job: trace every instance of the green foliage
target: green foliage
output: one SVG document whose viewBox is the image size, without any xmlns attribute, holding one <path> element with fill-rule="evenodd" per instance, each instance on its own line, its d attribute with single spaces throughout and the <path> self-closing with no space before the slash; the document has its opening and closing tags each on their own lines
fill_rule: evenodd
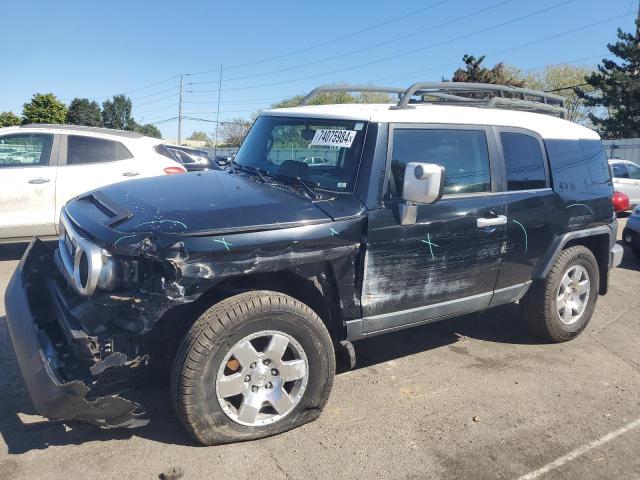
<svg viewBox="0 0 640 480">
<path fill-rule="evenodd" d="M 187 139 L 187 140 L 196 141 L 203 141 L 209 143 L 211 141 L 207 133 L 203 131 L 194 131 Z"/>
<path fill-rule="evenodd" d="M 527 75 L 525 79 L 525 86 L 532 89 L 550 92 L 565 97 L 565 107 L 568 113 L 567 119 L 587 126 L 591 125 L 588 114 L 592 113 L 592 109 L 585 105 L 585 101 L 574 91 L 574 86 L 585 82 L 585 78 L 593 72 L 593 69 L 582 66 L 575 66 L 567 64 L 562 65 L 553 65 L 545 67 L 542 71 L 532 74 Z M 594 92 L 593 87 L 586 87 L 584 91 Z"/>
<path fill-rule="evenodd" d="M 104 126 L 108 128 L 124 130 L 134 130 L 136 124 L 131 114 L 132 107 L 131 100 L 124 94 L 113 96 L 112 100 L 106 100 L 102 105 L 102 117 Z"/>
<path fill-rule="evenodd" d="M 100 107 L 97 102 L 84 98 L 74 98 L 70 104 L 66 117 L 66 124 L 79 125 L 97 127 L 103 127 L 103 121 Z"/>
<path fill-rule="evenodd" d="M 618 41 L 607 46 L 610 52 L 617 57 L 619 61 L 603 59 L 602 64 L 598 66 L 598 71 L 587 76 L 585 80 L 589 87 L 577 87 L 575 91 L 588 107 L 594 107 L 597 113 L 591 113 L 589 117 L 602 136 L 609 139 L 636 137 L 640 136 L 640 49 L 638 43 L 633 34 L 624 32 L 619 28 L 617 32 Z"/>
<path fill-rule="evenodd" d="M 155 126 L 151 124 L 145 124 L 143 125 L 135 124 L 133 130 L 142 134 L 146 136 L 162 139 L 162 135 L 159 129 Z"/>
<path fill-rule="evenodd" d="M 35 93 L 30 102 L 24 104 L 23 108 L 22 121 L 23 124 L 37 123 L 48 124 L 64 124 L 67 112 L 67 107 L 57 99 L 55 95 L 51 93 L 43 94 Z"/>
<path fill-rule="evenodd" d="M 472 82 L 493 84 L 506 85 L 517 87 L 522 87 L 525 83 L 518 70 L 501 62 L 495 65 L 491 68 L 485 68 L 482 64 L 486 56 L 477 57 L 465 54 L 462 59 L 466 67 L 457 69 L 454 73 L 452 81 L 457 82 Z"/>
<path fill-rule="evenodd" d="M 381 103 L 385 104 L 391 102 L 390 96 L 384 93 L 366 92 L 354 95 L 347 92 L 323 92 L 316 97 L 309 104 L 314 105 L 341 104 L 356 103 Z M 297 95 L 293 97 L 285 99 L 272 105 L 272 108 L 286 108 L 299 106 L 304 98 L 304 95 Z"/>
<path fill-rule="evenodd" d="M 21 118 L 9 111 L 5 112 L 0 112 L 0 127 L 6 127 L 20 125 L 21 121 Z"/>
</svg>

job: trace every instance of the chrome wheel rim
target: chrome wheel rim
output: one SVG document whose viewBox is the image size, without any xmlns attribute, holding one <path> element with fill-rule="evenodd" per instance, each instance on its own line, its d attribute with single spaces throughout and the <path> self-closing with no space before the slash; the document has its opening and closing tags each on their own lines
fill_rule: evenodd
<svg viewBox="0 0 640 480">
<path fill-rule="evenodd" d="M 561 322 L 566 325 L 571 325 L 576 323 L 583 315 L 588 303 L 590 292 L 590 279 L 587 271 L 582 265 L 573 265 L 564 275 L 560 284 L 557 295 L 557 308 L 558 316 Z"/>
<path fill-rule="evenodd" d="M 218 402 L 223 411 L 232 421 L 245 426 L 263 426 L 279 421 L 293 411 L 303 396 L 308 380 L 308 360 L 302 347 L 295 339 L 286 333 L 272 330 L 265 330 L 247 336 L 232 347 L 223 360 L 218 370 L 216 381 L 216 393 Z"/>
</svg>

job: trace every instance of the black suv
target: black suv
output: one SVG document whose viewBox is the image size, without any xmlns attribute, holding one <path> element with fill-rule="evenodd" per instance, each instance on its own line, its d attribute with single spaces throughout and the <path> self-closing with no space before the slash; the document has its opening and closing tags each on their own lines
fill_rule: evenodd
<svg viewBox="0 0 640 480">
<path fill-rule="evenodd" d="M 141 422 L 138 404 L 119 395 L 127 378 L 149 368 L 170 366 L 173 399 L 178 418 L 198 442 L 213 444 L 258 438 L 286 431 L 317 418 L 328 399 L 335 371 L 335 347 L 356 362 L 351 341 L 510 302 L 519 302 L 522 318 L 539 338 L 556 343 L 574 338 L 587 326 L 600 295 L 606 293 L 609 269 L 620 264 L 623 249 L 615 243 L 617 224 L 612 205 L 612 181 L 601 142 L 594 132 L 565 120 L 561 97 L 529 90 L 483 84 L 415 84 L 408 89 L 339 87 L 351 91 L 378 91 L 400 95 L 398 104 L 305 106 L 263 112 L 255 122 L 229 172 L 207 172 L 127 182 L 92 191 L 69 202 L 63 210 L 58 249 L 34 239 L 21 261 L 6 292 L 6 315 L 19 364 L 37 411 L 52 419 L 79 419 L 106 426 L 125 426 Z M 321 157 L 327 161 L 312 167 L 300 158 Z M 307 104 L 324 88 L 309 94 Z"/>
</svg>

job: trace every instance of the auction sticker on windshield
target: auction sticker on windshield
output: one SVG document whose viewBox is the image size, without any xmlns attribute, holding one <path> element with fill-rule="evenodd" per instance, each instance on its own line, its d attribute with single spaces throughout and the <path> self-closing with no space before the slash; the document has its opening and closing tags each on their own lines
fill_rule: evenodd
<svg viewBox="0 0 640 480">
<path fill-rule="evenodd" d="M 350 148 L 356 136 L 357 132 L 353 130 L 322 129 L 321 129 L 315 131 L 314 137 L 310 145 L 327 146 L 343 147 Z"/>
</svg>

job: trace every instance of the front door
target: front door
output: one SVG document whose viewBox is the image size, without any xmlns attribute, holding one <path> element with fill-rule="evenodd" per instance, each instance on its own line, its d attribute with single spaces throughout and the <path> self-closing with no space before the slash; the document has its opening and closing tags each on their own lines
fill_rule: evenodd
<svg viewBox="0 0 640 480">
<path fill-rule="evenodd" d="M 496 194 L 500 187 L 500 172 L 496 159 L 496 146 L 491 129 L 480 127 L 415 126 L 398 124 L 391 127 L 388 174 L 389 182 L 383 208 L 369 212 L 369 219 L 362 296 L 363 334 L 392 329 L 481 308 L 490 304 L 500 267 L 502 251 L 506 243 L 507 219 L 503 195 Z M 415 224 L 400 225 L 397 208 L 401 202 L 404 167 L 409 162 L 435 163 L 445 167 L 445 190 L 443 198 L 434 204 L 417 206 Z"/>
<path fill-rule="evenodd" d="M 44 236 L 55 235 L 55 196 L 57 168 L 54 144 L 54 135 L 37 133 L 16 133 L 0 136 L 0 240 L 27 238 L 33 236 Z"/>
</svg>

